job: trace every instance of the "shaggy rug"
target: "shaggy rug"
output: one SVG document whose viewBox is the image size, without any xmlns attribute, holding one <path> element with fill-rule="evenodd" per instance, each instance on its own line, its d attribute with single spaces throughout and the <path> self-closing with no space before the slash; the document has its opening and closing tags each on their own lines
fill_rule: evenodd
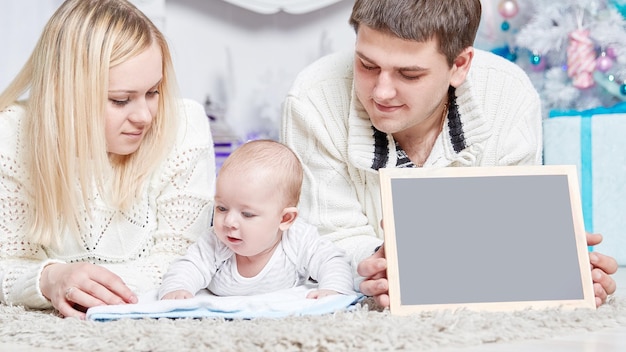
<svg viewBox="0 0 626 352">
<path fill-rule="evenodd" d="M 274 319 L 260 318 L 250 320 L 200 319 L 126 319 L 104 322 L 85 321 L 59 318 L 53 311 L 30 311 L 20 307 L 0 305 L 0 342 L 50 349 L 62 349 L 66 351 L 270 351 L 304 351 L 407 350 L 414 351 L 445 347 L 456 347 L 558 337 L 626 325 L 626 297 L 614 297 L 597 310 L 564 310 L 558 309 L 526 310 L 509 313 L 499 312 L 478 312 L 462 309 L 454 311 L 431 311 L 403 317 L 390 315 L 388 310 L 379 310 L 368 299 L 353 310 L 318 316 L 291 317 Z"/>
</svg>

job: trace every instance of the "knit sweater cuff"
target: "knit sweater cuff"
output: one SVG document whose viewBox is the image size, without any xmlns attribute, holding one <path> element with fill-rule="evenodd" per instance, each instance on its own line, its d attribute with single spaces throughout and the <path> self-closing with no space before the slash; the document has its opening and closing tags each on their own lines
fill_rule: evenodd
<svg viewBox="0 0 626 352">
<path fill-rule="evenodd" d="M 52 303 L 43 295 L 39 286 L 42 272 L 44 267 L 50 264 L 63 263 L 62 261 L 54 260 L 47 260 L 32 268 L 33 270 L 26 272 L 23 278 L 16 283 L 13 288 L 13 292 L 18 293 L 18 295 L 13 303 L 17 305 L 22 305 L 29 308 L 40 309 L 47 309 L 52 308 Z"/>
</svg>

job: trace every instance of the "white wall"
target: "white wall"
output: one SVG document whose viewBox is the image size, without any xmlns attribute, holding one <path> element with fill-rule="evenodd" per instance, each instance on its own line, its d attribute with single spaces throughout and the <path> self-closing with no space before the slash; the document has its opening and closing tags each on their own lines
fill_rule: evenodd
<svg viewBox="0 0 626 352">
<path fill-rule="evenodd" d="M 173 54 L 179 82 L 183 96 L 204 102 L 208 95 L 214 102 L 213 107 L 218 108 L 216 114 L 229 124 L 242 139 L 253 137 L 277 137 L 281 102 L 296 74 L 309 63 L 327 53 L 340 50 L 350 50 L 354 43 L 354 34 L 348 23 L 352 0 L 344 0 L 315 11 L 304 14 L 290 14 L 283 12 L 272 14 L 261 14 L 237 6 L 223 0 L 133 0 L 136 4 L 152 17 L 168 38 Z M 1 0 L 0 5 L 0 89 L 4 89 L 21 67 L 32 50 L 46 21 L 63 0 Z"/>
<path fill-rule="evenodd" d="M 344 0 L 311 13 L 294 15 L 283 12 L 269 15 L 256 13 L 236 6 L 221 0 L 167 0 L 165 31 L 173 48 L 175 65 L 183 95 L 203 102 L 208 94 L 218 107 L 224 108 L 225 119 L 243 139 L 263 134 L 267 137 L 275 137 L 278 129 L 281 103 L 296 74 L 309 63 L 327 53 L 340 50 L 350 50 L 354 44 L 354 33 L 348 22 L 352 1 Z"/>
<path fill-rule="evenodd" d="M 45 23 L 58 6 L 62 3 L 62 0 L 2 0 L 0 3 L 0 90 L 3 90 L 17 73 L 27 59 L 40 35 Z"/>
<path fill-rule="evenodd" d="M 0 0 L 0 91 L 5 88 L 19 71 L 28 58 L 38 39 L 45 24 L 57 8 L 62 4 L 64 0 Z M 163 18 L 156 12 L 164 10 L 164 0 L 130 0 L 139 4 L 153 16 L 158 25 L 163 23 Z M 162 10 L 158 3 L 162 3 Z"/>
</svg>

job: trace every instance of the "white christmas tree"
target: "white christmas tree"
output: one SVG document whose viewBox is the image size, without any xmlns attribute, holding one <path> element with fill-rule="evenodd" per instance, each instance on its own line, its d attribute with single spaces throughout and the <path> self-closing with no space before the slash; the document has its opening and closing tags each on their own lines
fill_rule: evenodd
<svg viewBox="0 0 626 352">
<path fill-rule="evenodd" d="M 626 100 L 626 22 L 624 16 L 626 12 L 626 0 L 525 0 L 521 10 L 517 0 L 500 0 L 497 5 L 499 14 L 502 20 L 501 30 L 507 43 L 496 52 L 515 62 L 527 71 L 539 92 L 544 104 L 544 111 L 569 109 L 584 110 L 601 106 L 609 107 Z M 492 5 L 490 1 L 484 0 L 483 7 Z M 518 28 L 510 28 L 516 19 Z M 523 22 L 519 25 L 520 17 Z"/>
</svg>

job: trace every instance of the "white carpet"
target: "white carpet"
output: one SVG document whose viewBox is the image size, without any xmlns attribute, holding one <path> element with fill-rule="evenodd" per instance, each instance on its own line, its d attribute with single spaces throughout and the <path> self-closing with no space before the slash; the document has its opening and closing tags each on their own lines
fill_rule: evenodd
<svg viewBox="0 0 626 352">
<path fill-rule="evenodd" d="M 621 326 L 626 326 L 626 297 L 616 297 L 596 311 L 586 310 L 529 310 L 510 313 L 490 312 L 482 313 L 463 310 L 455 311 L 427 312 L 407 317 L 391 316 L 388 311 L 368 310 L 367 305 L 358 307 L 353 311 L 336 313 L 332 315 L 245 320 L 203 319 L 153 319 L 98 322 L 59 318 L 51 312 L 27 311 L 20 307 L 0 306 L 0 342 L 43 348 L 83 351 L 238 351 L 304 351 L 405 350 L 415 351 L 443 347 L 468 346 L 563 336 Z"/>
</svg>

